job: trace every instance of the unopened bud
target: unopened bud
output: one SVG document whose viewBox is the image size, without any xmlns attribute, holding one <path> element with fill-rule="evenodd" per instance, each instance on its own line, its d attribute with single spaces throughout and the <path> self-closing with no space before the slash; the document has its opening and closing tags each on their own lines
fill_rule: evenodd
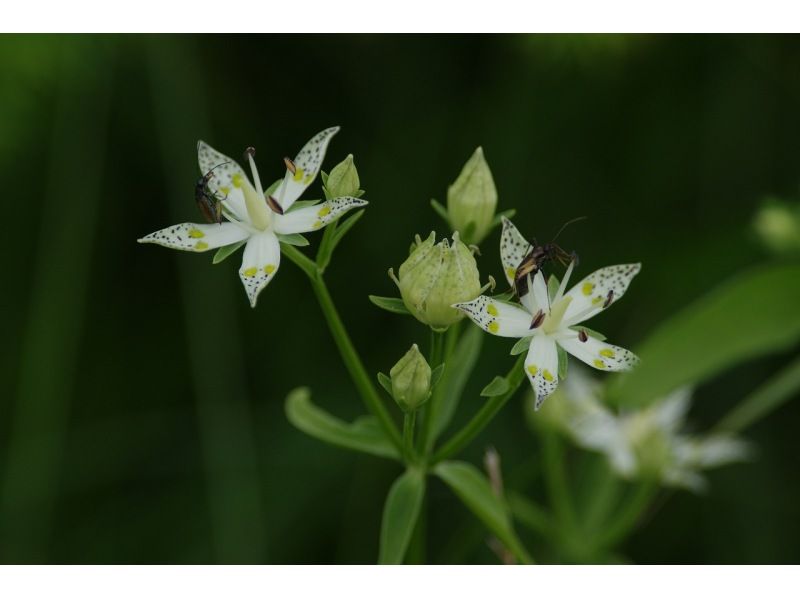
<svg viewBox="0 0 800 598">
<path fill-rule="evenodd" d="M 341 162 L 334 167 L 328 176 L 326 187 L 330 197 L 358 196 L 360 181 L 356 167 L 354 163 L 352 153 Z"/>
<path fill-rule="evenodd" d="M 452 228 L 461 234 L 465 243 L 470 244 L 479 244 L 490 231 L 497 203 L 497 192 L 490 169 L 484 157 L 482 148 L 478 147 L 464 166 L 456 181 L 449 187 L 447 197 L 448 218 Z"/>
<path fill-rule="evenodd" d="M 392 394 L 395 400 L 404 412 L 413 412 L 430 397 L 431 369 L 415 343 L 411 348 L 390 370 Z"/>
</svg>

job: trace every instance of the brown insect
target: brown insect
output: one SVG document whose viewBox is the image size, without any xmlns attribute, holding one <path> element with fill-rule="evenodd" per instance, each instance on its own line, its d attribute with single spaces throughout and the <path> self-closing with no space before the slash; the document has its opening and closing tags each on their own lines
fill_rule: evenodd
<svg viewBox="0 0 800 598">
<path fill-rule="evenodd" d="M 555 243 L 559 235 L 570 224 L 586 217 L 579 217 L 565 223 L 558 232 L 552 242 L 540 246 L 534 241 L 530 249 L 517 266 L 513 285 L 515 293 L 520 298 L 526 295 L 529 291 L 528 276 L 533 277 L 548 261 L 557 261 L 563 265 L 567 265 L 571 260 L 577 260 L 577 254 L 567 252 Z"/>
<path fill-rule="evenodd" d="M 201 212 L 208 223 L 222 223 L 222 202 L 226 199 L 217 197 L 216 193 L 211 190 L 208 185 L 213 176 L 213 172 L 216 168 L 230 162 L 224 162 L 214 167 L 197 180 L 195 187 L 195 200 Z"/>
</svg>

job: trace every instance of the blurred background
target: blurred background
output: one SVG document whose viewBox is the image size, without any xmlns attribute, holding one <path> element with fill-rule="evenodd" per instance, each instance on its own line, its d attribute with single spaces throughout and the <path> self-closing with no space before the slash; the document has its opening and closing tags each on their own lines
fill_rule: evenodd
<svg viewBox="0 0 800 598">
<path fill-rule="evenodd" d="M 622 304 L 593 323 L 615 342 L 633 349 L 667 316 L 743 269 L 769 259 L 752 233 L 752 216 L 764 196 L 796 199 L 800 180 L 800 39 L 774 36 L 6 36 L 0 37 L 0 175 L 10 208 L 5 213 L 0 376 L 0 561 L 7 563 L 370 563 L 376 558 L 383 498 L 400 468 L 395 464 L 321 444 L 290 426 L 283 412 L 284 397 L 294 386 L 309 385 L 316 403 L 348 420 L 363 412 L 304 277 L 287 259 L 253 311 L 238 280 L 239 256 L 212 267 L 211 254 L 193 255 L 135 243 L 138 237 L 176 222 L 199 221 L 192 188 L 198 175 L 195 145 L 200 138 L 233 157 L 254 145 L 262 178 L 270 182 L 282 175 L 281 156 L 292 155 L 316 132 L 330 125 L 343 126 L 330 145 L 325 170 L 353 152 L 370 208 L 337 251 L 326 278 L 370 371 L 387 371 L 413 342 L 427 343 L 428 333 L 419 323 L 372 307 L 366 296 L 396 294 L 385 270 L 404 261 L 412 235 L 448 231 L 429 207 L 431 197 L 441 200 L 475 146 L 483 146 L 500 194 L 499 210 L 516 208 L 519 228 L 542 241 L 551 238 L 566 219 L 589 216 L 565 231 L 559 242 L 580 254 L 583 275 L 602 265 L 640 260 L 645 265 Z M 799 403 L 794 401 L 746 432 L 759 449 L 756 461 L 711 472 L 707 496 L 676 492 L 623 547 L 628 559 L 649 563 L 786 563 L 800 560 Z M 430 483 L 428 560 L 432 562 L 497 562 L 472 518 L 440 482 Z M 690 418 L 697 431 L 706 429 L 798 352 L 753 361 L 698 388 Z M 524 421 L 521 392 L 464 456 L 475 464 L 490 441 L 516 470 L 536 461 L 537 443 Z M 507 340 L 490 338 L 455 422 L 464 421 L 479 407 L 479 389 L 510 366 Z M 500 279 L 497 230 L 482 244 L 481 273 Z M 317 182 L 304 199 L 322 195 Z"/>
</svg>

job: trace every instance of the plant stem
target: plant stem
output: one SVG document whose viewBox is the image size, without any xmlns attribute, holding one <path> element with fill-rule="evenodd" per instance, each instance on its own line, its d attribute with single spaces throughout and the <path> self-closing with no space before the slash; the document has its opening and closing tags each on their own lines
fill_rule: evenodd
<svg viewBox="0 0 800 598">
<path fill-rule="evenodd" d="M 422 455 L 426 456 L 430 450 L 429 441 L 430 436 L 436 409 L 434 402 L 437 397 L 434 395 L 430 399 L 424 409 L 422 423 L 418 443 L 419 448 Z M 443 361 L 444 357 L 445 337 L 445 333 L 431 330 L 431 343 L 428 361 L 429 365 L 432 370 L 436 369 Z"/>
<path fill-rule="evenodd" d="M 524 367 L 525 355 L 520 355 L 506 377 L 510 387 L 505 393 L 489 398 L 484 405 L 472 419 L 438 451 L 431 457 L 431 466 L 436 464 L 452 456 L 460 451 L 466 446 L 482 431 L 516 391 L 525 378 Z"/>
<path fill-rule="evenodd" d="M 800 358 L 797 358 L 767 383 L 763 385 L 744 399 L 719 422 L 715 428 L 716 432 L 734 433 L 739 432 L 769 414 L 785 402 L 800 394 Z"/>
<path fill-rule="evenodd" d="M 404 455 L 407 463 L 412 463 L 416 460 L 416 456 L 414 448 L 414 431 L 416 416 L 416 412 L 412 411 L 411 413 L 406 413 L 404 417 L 403 434 Z"/>
<path fill-rule="evenodd" d="M 604 532 L 598 540 L 597 547 L 601 549 L 612 546 L 629 534 L 638 522 L 642 512 L 647 506 L 658 486 L 656 479 L 642 481 L 637 487 L 631 498 L 618 514 L 612 517 Z"/>
<path fill-rule="evenodd" d="M 368 410 L 375 415 L 390 441 L 401 451 L 403 445 L 401 435 L 390 414 L 381 400 L 356 350 L 338 313 L 322 276 L 315 263 L 304 255 L 294 247 L 282 244 L 281 249 L 284 254 L 307 274 L 340 354 L 351 377 Z"/>
<path fill-rule="evenodd" d="M 568 537 L 574 534 L 577 529 L 577 519 L 575 515 L 572 498 L 564 466 L 564 452 L 561 440 L 553 430 L 542 430 L 541 436 L 542 441 L 544 468 L 544 474 L 552 510 L 558 519 L 561 535 Z"/>
</svg>

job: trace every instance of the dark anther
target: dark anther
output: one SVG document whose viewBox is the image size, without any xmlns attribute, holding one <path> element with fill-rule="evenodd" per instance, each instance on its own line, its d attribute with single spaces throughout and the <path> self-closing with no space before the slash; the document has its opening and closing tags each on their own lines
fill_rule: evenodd
<svg viewBox="0 0 800 598">
<path fill-rule="evenodd" d="M 603 306 L 604 309 L 608 307 L 612 302 L 614 298 L 614 293 L 613 289 L 609 291 Z"/>
<path fill-rule="evenodd" d="M 581 342 L 585 343 L 588 339 L 588 335 L 585 330 L 581 329 L 578 333 L 578 338 Z"/>
<path fill-rule="evenodd" d="M 270 195 L 271 196 L 267 196 L 266 201 L 271 210 L 276 213 L 282 215 L 285 213 L 282 207 L 279 203 L 274 197 Z"/>
<path fill-rule="evenodd" d="M 256 152 L 255 148 L 251 146 L 247 147 L 244 154 L 246 158 L 247 156 L 254 157 L 256 153 Z"/>
<path fill-rule="evenodd" d="M 297 169 L 295 164 L 290 158 L 286 157 L 284 157 L 284 162 L 287 169 L 290 173 L 294 175 L 295 174 Z"/>
<path fill-rule="evenodd" d="M 543 311 L 539 309 L 534 316 L 531 324 L 529 329 L 534 329 L 540 327 L 543 322 L 545 315 Z"/>
</svg>

